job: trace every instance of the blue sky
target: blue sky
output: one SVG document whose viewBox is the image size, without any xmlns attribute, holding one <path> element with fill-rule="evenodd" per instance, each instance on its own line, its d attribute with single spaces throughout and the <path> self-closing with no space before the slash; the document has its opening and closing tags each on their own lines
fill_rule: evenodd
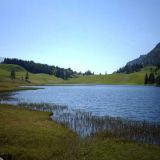
<svg viewBox="0 0 160 160">
<path fill-rule="evenodd" d="M 70 67 L 77 71 L 85 71 L 89 69 L 97 73 L 103 73 L 106 71 L 110 73 L 116 70 L 127 62 L 144 54 L 151 50 L 160 40 L 160 22 L 159 18 L 160 14 L 160 0 L 0 0 L 0 57 L 14 57 L 44 63 L 56 65 L 67 68 Z"/>
</svg>

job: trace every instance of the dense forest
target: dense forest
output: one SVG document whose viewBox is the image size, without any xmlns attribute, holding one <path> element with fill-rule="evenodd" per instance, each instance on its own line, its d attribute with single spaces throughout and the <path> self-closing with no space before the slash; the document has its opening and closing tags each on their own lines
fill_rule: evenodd
<svg viewBox="0 0 160 160">
<path fill-rule="evenodd" d="M 118 73 L 127 73 L 127 74 L 140 71 L 143 67 L 144 66 L 140 64 L 137 64 L 133 65 L 127 65 L 121 68 L 117 71 L 115 72 Z"/>
<path fill-rule="evenodd" d="M 28 71 L 32 73 L 43 73 L 56 76 L 57 77 L 65 79 L 72 78 L 73 76 L 80 75 L 90 75 L 95 74 L 90 71 L 89 70 L 84 73 L 80 72 L 73 71 L 71 68 L 65 69 L 66 68 L 61 68 L 57 66 L 44 64 L 38 63 L 33 62 L 35 61 L 27 61 L 14 58 L 13 59 L 11 58 L 5 58 L 3 62 L 5 64 L 14 64 L 19 65 L 26 69 Z"/>
<path fill-rule="evenodd" d="M 159 86 L 160 86 L 160 65 L 157 66 L 157 67 L 153 69 L 152 67 L 150 70 L 150 74 L 147 74 L 147 72 L 144 78 L 144 83 L 145 85 L 150 84 L 155 84 Z"/>
</svg>

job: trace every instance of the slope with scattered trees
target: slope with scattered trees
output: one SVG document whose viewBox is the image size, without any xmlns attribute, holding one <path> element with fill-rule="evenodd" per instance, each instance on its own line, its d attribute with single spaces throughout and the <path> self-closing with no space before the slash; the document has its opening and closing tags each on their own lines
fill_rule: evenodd
<svg viewBox="0 0 160 160">
<path fill-rule="evenodd" d="M 58 66 L 44 64 L 38 63 L 33 62 L 35 61 L 27 61 L 19 59 L 13 58 L 14 59 L 9 58 L 5 58 L 3 62 L 1 63 L 6 64 L 15 64 L 20 66 L 27 70 L 28 72 L 35 73 L 42 73 L 57 76 L 55 77 L 61 78 L 65 80 L 66 80 L 73 77 L 81 75 L 91 75 L 95 74 L 93 73 L 89 70 L 85 71 L 87 72 L 81 73 L 83 72 L 78 72 L 74 71 L 70 68 L 67 69 L 58 67 Z"/>
<path fill-rule="evenodd" d="M 65 79 L 72 78 L 70 77 L 74 76 L 75 72 L 69 68 L 67 69 L 62 68 L 48 65 L 46 64 L 36 63 L 33 61 L 28 61 L 12 58 L 14 59 L 6 58 L 5 58 L 3 63 L 6 64 L 14 64 L 19 65 L 26 69 L 28 71 L 32 73 L 43 73 L 56 76 L 57 77 Z"/>
<path fill-rule="evenodd" d="M 160 64 L 160 43 L 158 43 L 155 48 L 151 50 L 148 54 L 144 55 L 142 55 L 138 58 L 129 62 L 123 67 L 118 70 L 117 73 L 131 73 L 140 71 L 143 67 L 150 66 L 159 66 Z"/>
</svg>

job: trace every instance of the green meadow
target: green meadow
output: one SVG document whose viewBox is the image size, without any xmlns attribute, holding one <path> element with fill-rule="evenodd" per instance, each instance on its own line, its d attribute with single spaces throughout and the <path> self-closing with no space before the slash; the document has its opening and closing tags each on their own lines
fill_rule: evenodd
<svg viewBox="0 0 160 160">
<path fill-rule="evenodd" d="M 150 66 L 141 69 L 141 71 L 128 74 L 122 73 L 116 73 L 105 75 L 96 75 L 84 76 L 80 76 L 76 78 L 72 78 L 66 81 L 66 83 L 75 84 L 82 84 L 80 83 L 87 84 L 109 84 L 126 85 L 143 85 L 144 83 L 144 78 L 146 73 L 150 74 L 150 69 L 156 67 Z"/>
<path fill-rule="evenodd" d="M 67 83 L 74 84 L 82 84 L 80 83 L 87 84 L 120 84 L 118 85 L 123 84 L 143 84 L 144 78 L 145 73 L 143 72 L 138 72 L 140 73 L 124 74 L 117 73 L 117 74 L 100 75 L 83 76 L 78 77 L 76 78 L 72 78 L 68 80 L 67 79 Z"/>
</svg>

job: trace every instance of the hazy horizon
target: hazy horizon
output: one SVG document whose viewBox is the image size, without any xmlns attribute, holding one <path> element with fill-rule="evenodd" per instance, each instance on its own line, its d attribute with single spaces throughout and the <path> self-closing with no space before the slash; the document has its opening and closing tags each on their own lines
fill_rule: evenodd
<svg viewBox="0 0 160 160">
<path fill-rule="evenodd" d="M 0 31 L 0 57 L 17 58 L 27 60 L 32 60 L 36 62 L 68 68 L 70 67 L 74 70 L 83 72 L 89 69 L 90 70 L 96 73 L 111 73 L 123 66 L 129 61 L 149 52 L 159 42 L 160 32 L 160 21 L 158 21 L 160 1 L 158 0 L 146 0 L 136 1 L 124 0 L 120 1 L 116 0 L 90 0 L 86 1 L 70 0 L 56 1 L 48 0 L 30 0 L 26 1 L 16 0 L 2 0 L 0 3 L 0 18 L 1 22 Z"/>
</svg>

